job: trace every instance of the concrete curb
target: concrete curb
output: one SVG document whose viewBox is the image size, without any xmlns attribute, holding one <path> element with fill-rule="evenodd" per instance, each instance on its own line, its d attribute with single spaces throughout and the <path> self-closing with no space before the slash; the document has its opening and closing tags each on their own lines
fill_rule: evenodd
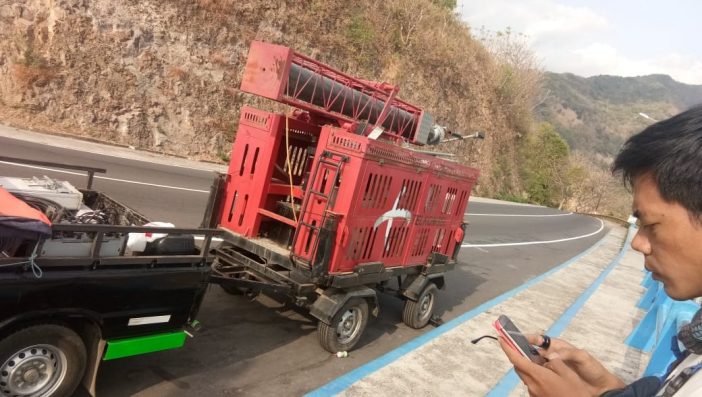
<svg viewBox="0 0 702 397">
<path fill-rule="evenodd" d="M 602 284 L 612 271 L 613 269 L 617 267 L 628 250 L 629 244 L 633 235 L 634 227 L 629 227 L 622 247 L 617 255 L 607 266 L 593 282 L 576 300 L 556 321 L 545 333 L 553 337 L 560 337 L 571 324 L 575 318 L 590 300 L 595 292 Z M 526 390 L 513 369 L 507 373 L 488 395 L 491 397 L 497 397 L 510 394 L 515 395 L 522 395 Z M 514 392 L 516 387 L 519 387 L 516 394 Z"/>
</svg>

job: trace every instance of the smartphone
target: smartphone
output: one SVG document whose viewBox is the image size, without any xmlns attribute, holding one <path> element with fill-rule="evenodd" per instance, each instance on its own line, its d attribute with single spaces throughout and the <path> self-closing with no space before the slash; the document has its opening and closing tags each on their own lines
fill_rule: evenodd
<svg viewBox="0 0 702 397">
<path fill-rule="evenodd" d="M 500 315 L 493 325 L 498 332 L 507 342 L 513 349 L 537 364 L 542 364 L 546 362 L 538 353 L 535 347 L 534 347 L 528 342 L 526 338 L 508 317 L 504 315 Z"/>
</svg>

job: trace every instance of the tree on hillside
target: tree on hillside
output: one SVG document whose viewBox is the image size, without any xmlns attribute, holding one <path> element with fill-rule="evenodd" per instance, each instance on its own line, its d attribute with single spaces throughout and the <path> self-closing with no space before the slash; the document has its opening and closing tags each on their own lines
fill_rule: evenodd
<svg viewBox="0 0 702 397">
<path fill-rule="evenodd" d="M 530 200 L 543 205 L 561 207 L 568 197 L 572 186 L 571 180 L 578 178 L 581 173 L 578 169 L 571 168 L 569 162 L 569 149 L 567 144 L 549 123 L 541 123 L 536 130 L 528 135 L 522 144 L 520 154 L 522 169 L 522 175 L 526 192 Z"/>
<path fill-rule="evenodd" d="M 542 91 L 543 73 L 539 60 L 535 56 L 528 44 L 527 36 L 513 32 L 509 27 L 502 31 L 490 31 L 483 28 L 478 31 L 480 40 L 498 61 L 499 67 L 495 69 L 495 79 L 497 83 L 497 93 L 503 106 L 508 110 L 508 114 L 513 124 L 520 133 L 526 133 L 530 130 L 533 118 L 532 112 L 536 105 L 544 100 Z"/>
<path fill-rule="evenodd" d="M 571 156 L 570 163 L 575 167 L 583 170 L 583 178 L 575 183 L 571 182 L 571 194 L 566 205 L 571 211 L 611 215 L 626 218 L 630 211 L 630 195 L 622 185 L 621 181 L 612 175 L 609 169 L 595 164 L 585 155 L 576 152 L 575 156 Z"/>
</svg>

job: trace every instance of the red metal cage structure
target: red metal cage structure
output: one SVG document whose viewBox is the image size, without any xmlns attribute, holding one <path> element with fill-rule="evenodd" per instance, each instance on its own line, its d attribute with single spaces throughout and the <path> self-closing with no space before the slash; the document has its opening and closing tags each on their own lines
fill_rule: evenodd
<svg viewBox="0 0 702 397">
<path fill-rule="evenodd" d="M 226 231 L 225 243 L 217 250 L 213 279 L 229 292 L 258 291 L 286 294 L 320 320 L 320 342 L 329 351 L 348 350 L 357 342 L 365 326 L 369 310 L 378 313 L 374 286 L 389 290 L 388 281 L 398 278 L 397 294 L 407 301 L 402 319 L 412 327 L 423 327 L 431 318 L 437 287 L 443 287 L 443 274 L 453 266 L 465 232 L 464 213 L 479 171 L 475 169 L 413 150 L 407 145 L 431 144 L 437 140 L 432 117 L 423 110 L 396 98 L 398 89 L 387 84 L 359 80 L 281 46 L 253 42 L 240 89 L 296 107 L 292 115 L 277 114 L 243 106 L 227 174 L 223 179 L 218 216 L 218 225 Z"/>
</svg>

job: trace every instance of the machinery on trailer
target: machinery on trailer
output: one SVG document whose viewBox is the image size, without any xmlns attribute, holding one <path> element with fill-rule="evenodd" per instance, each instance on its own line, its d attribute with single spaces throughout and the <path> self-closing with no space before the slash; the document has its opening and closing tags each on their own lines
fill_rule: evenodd
<svg viewBox="0 0 702 397">
<path fill-rule="evenodd" d="M 430 113 L 397 98 L 398 87 L 357 79 L 280 45 L 252 42 L 240 89 L 296 108 L 290 115 L 267 112 L 247 106 L 243 107 L 227 173 L 221 180 L 221 193 L 210 223 L 224 229 L 223 242 L 215 251 L 212 280 L 229 292 L 261 291 L 285 295 L 319 320 L 318 330 L 321 346 L 332 352 L 350 350 L 360 339 L 370 314 L 379 315 L 376 290 L 390 290 L 390 280 L 397 280 L 396 292 L 405 302 L 402 319 L 409 327 L 420 328 L 430 322 L 439 289 L 444 287 L 444 273 L 453 268 L 465 233 L 464 213 L 479 170 L 415 150 L 419 146 L 439 143 L 451 132 L 435 123 Z"/>
</svg>

